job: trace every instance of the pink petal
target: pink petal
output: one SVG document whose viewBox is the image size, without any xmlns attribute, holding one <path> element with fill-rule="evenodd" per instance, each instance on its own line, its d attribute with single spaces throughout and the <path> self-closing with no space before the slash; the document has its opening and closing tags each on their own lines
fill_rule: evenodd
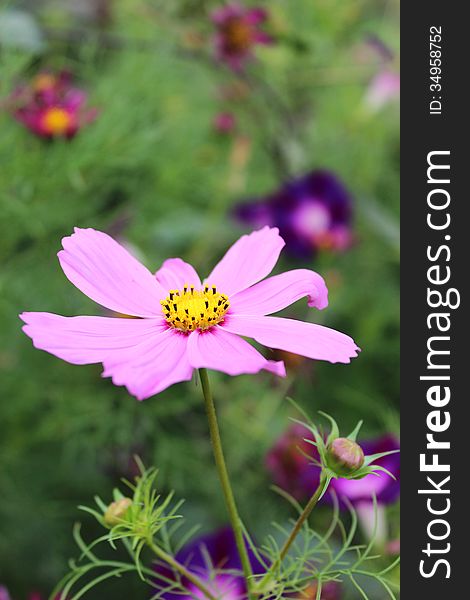
<svg viewBox="0 0 470 600">
<path fill-rule="evenodd" d="M 280 236 L 277 228 L 265 227 L 248 235 L 242 236 L 238 241 L 234 243 L 214 269 L 207 279 L 208 284 L 217 286 L 219 292 L 230 296 L 245 289 L 269 275 L 277 261 L 285 242 Z"/>
<path fill-rule="evenodd" d="M 160 300 L 166 296 L 166 292 L 151 273 L 123 247 L 105 233 L 91 229 L 83 229 L 75 228 L 73 235 L 62 240 L 64 250 L 58 253 L 60 263 L 68 279 L 81 291 L 96 302 L 116 312 L 135 316 L 146 317 L 161 316 Z"/>
<path fill-rule="evenodd" d="M 149 337 L 153 337 L 166 328 L 163 319 L 130 319 L 86 316 L 68 317 L 42 312 L 25 312 L 19 316 L 26 324 L 22 329 L 33 341 L 33 345 L 73 364 L 88 364 L 101 362 L 106 358 L 118 352 L 126 354 L 130 349 Z"/>
<path fill-rule="evenodd" d="M 225 6 L 220 7 L 214 10 L 211 15 L 211 19 L 215 24 L 220 25 L 224 25 L 228 21 L 234 18 L 242 18 L 245 13 L 245 9 L 238 4 L 234 3 L 233 4 Z"/>
<path fill-rule="evenodd" d="M 197 331 L 192 333 L 188 339 L 188 358 L 191 365 L 195 368 L 206 368 L 224 372 L 230 375 L 237 375 L 247 373 L 256 373 L 263 369 L 274 373 L 282 377 L 286 376 L 283 362 L 267 361 L 257 350 L 244 340 L 218 327 L 215 327 L 203 333 Z"/>
<path fill-rule="evenodd" d="M 318 360 L 324 360 L 334 363 L 338 362 L 349 363 L 351 358 L 356 357 L 360 350 L 349 336 L 332 329 L 320 325 L 284 318 L 265 316 L 247 316 L 229 315 L 221 326 L 227 331 L 254 339 L 258 342 L 270 348 L 283 350 Z"/>
<path fill-rule="evenodd" d="M 201 288 L 202 286 L 199 276 L 193 267 L 179 258 L 172 258 L 164 261 L 162 267 L 157 271 L 156 276 L 157 280 L 165 290 L 181 289 L 186 285 L 193 285 L 197 288 Z"/>
<path fill-rule="evenodd" d="M 167 327 L 128 351 L 114 354 L 104 361 L 103 377 L 111 377 L 114 385 L 125 385 L 129 392 L 141 400 L 157 394 L 174 383 L 191 380 L 193 369 L 188 360 L 187 353 L 188 336 Z"/>
<path fill-rule="evenodd" d="M 71 88 L 67 93 L 63 104 L 64 108 L 65 108 L 71 111 L 76 111 L 87 103 L 87 93 L 82 90 L 75 88 Z"/>
<path fill-rule="evenodd" d="M 246 17 L 245 17 L 250 24 L 254 25 L 258 25 L 264 23 L 268 18 L 268 12 L 263 8 L 253 8 L 247 12 Z"/>
<path fill-rule="evenodd" d="M 308 296 L 308 305 L 321 310 L 328 305 L 328 292 L 323 278 L 313 271 L 305 269 L 299 269 L 290 271 L 274 276 L 262 281 L 230 298 L 230 312 L 239 315 L 265 315 L 277 312 L 295 302 L 304 296 Z"/>
<path fill-rule="evenodd" d="M 272 36 L 262 31 L 257 31 L 254 36 L 254 41 L 260 44 L 267 45 L 273 44 L 274 40 Z"/>
</svg>

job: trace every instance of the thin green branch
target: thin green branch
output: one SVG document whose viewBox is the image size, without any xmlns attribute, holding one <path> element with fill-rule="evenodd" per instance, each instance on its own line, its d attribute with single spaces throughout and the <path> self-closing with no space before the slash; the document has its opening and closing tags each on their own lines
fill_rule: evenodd
<svg viewBox="0 0 470 600">
<path fill-rule="evenodd" d="M 241 562 L 244 575 L 247 587 L 249 600 L 253 597 L 250 592 L 252 584 L 252 571 L 243 535 L 243 529 L 238 510 L 232 489 L 225 461 L 215 407 L 209 381 L 207 370 L 202 367 L 199 372 L 205 404 L 214 456 L 215 461 L 221 485 Z"/>
</svg>

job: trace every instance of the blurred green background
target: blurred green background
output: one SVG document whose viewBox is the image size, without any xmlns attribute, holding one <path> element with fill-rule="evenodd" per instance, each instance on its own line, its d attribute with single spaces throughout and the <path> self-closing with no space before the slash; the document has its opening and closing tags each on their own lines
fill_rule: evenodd
<svg viewBox="0 0 470 600">
<path fill-rule="evenodd" d="M 201 394 L 195 383 L 177 385 L 142 403 L 100 377 L 100 365 L 74 367 L 34 348 L 21 330 L 17 314 L 27 309 L 70 315 L 104 313 L 67 281 L 56 258 L 61 239 L 75 226 L 101 228 L 129 244 L 149 268 L 155 271 L 166 257 L 181 256 L 204 274 L 245 229 L 230 217 L 230 209 L 240 200 L 269 193 L 283 181 L 284 173 L 269 143 L 275 139 L 292 173 L 301 174 L 312 168 L 329 168 L 345 182 L 354 197 L 354 246 L 342 254 L 321 253 L 306 265 L 323 274 L 330 288 L 330 307 L 321 314 L 308 309 L 302 301 L 284 313 L 326 324 L 352 335 L 363 351 L 350 366 L 307 362 L 280 381 L 268 375 L 231 377 L 212 374 L 228 461 L 242 513 L 254 536 L 262 538 L 274 518 L 283 523 L 291 516 L 290 507 L 269 490 L 270 480 L 264 468 L 264 454 L 286 427 L 291 410 L 285 399 L 289 394 L 313 416 L 321 409 L 333 415 L 345 431 L 364 417 L 364 437 L 398 430 L 398 276 L 399 146 L 397 101 L 373 108 L 366 101 L 368 87 L 381 67 L 381 60 L 367 49 L 366 38 L 373 34 L 398 53 L 398 2 L 371 0 L 273 0 L 257 3 L 269 9 L 269 25 L 277 43 L 257 49 L 249 83 L 212 59 L 210 11 L 222 3 L 205 0 L 118 0 L 109 3 L 109 15 L 96 14 L 96 2 L 62 2 L 3 2 L 0 14 L 0 182 L 0 583 L 8 586 L 14 599 L 23 599 L 33 588 L 48 592 L 67 569 L 67 559 L 77 554 L 70 531 L 77 518 L 85 521 L 84 534 L 94 535 L 93 525 L 76 510 L 77 504 L 90 503 L 95 492 L 107 499 L 120 477 L 130 475 L 133 453 L 160 469 L 159 485 L 186 499 L 185 512 L 189 523 L 201 522 L 207 530 L 227 521 L 213 466 Z M 98 118 L 70 141 L 38 139 L 14 119 L 4 102 L 20 80 L 27 80 L 42 68 L 69 69 L 89 95 L 89 105 L 99 107 Z M 148 592 L 131 580 L 100 587 L 87 598 L 148 598 Z M 236 133 L 217 135 L 212 123 L 216 113 L 230 109 L 239 121 Z M 221 90 L 237 84 L 242 92 L 224 100 Z M 392 535 L 398 534 L 397 507 L 391 507 Z M 296 268 L 296 261 L 284 257 L 276 269 Z M 265 90 L 274 90 L 283 110 L 271 104 Z M 296 125 L 287 129 L 282 110 L 293 117 Z"/>
</svg>

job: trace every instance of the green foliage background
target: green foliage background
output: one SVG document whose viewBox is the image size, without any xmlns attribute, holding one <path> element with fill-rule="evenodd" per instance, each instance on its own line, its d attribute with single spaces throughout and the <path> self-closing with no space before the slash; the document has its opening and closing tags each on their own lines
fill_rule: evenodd
<svg viewBox="0 0 470 600">
<path fill-rule="evenodd" d="M 304 301 L 290 308 L 285 314 L 327 324 L 352 335 L 364 351 L 348 366 L 308 362 L 281 381 L 266 375 L 230 378 L 216 372 L 212 378 L 219 409 L 227 456 L 243 516 L 256 537 L 262 537 L 274 518 L 284 523 L 291 515 L 290 508 L 271 492 L 263 463 L 266 451 L 285 428 L 290 410 L 284 398 L 290 394 L 313 416 L 320 409 L 332 414 L 346 431 L 364 417 L 364 437 L 398 429 L 398 281 L 399 142 L 397 105 L 391 104 L 376 112 L 366 108 L 364 92 L 379 65 L 360 60 L 358 51 L 367 34 L 375 34 L 397 51 L 397 7 L 396 1 L 276 0 L 268 2 L 273 30 L 281 40 L 274 46 L 260 49 L 251 70 L 254 79 L 267 82 L 297 121 L 289 137 L 281 115 L 264 91 L 253 91 L 244 101 L 221 102 L 219 88 L 230 83 L 235 75 L 211 62 L 207 40 L 213 32 L 207 15 L 218 2 L 190 0 L 179 1 L 122 0 L 114 2 L 114 22 L 103 31 L 73 18 L 66 3 L 40 3 L 33 13 L 47 40 L 38 50 L 0 44 L 0 94 L 4 100 L 17 83 L 43 66 L 71 69 L 89 92 L 91 105 L 99 107 L 99 118 L 70 142 L 37 140 L 5 111 L 0 111 L 0 397 L 0 579 L 18 600 L 33 588 L 48 591 L 65 572 L 67 559 L 76 553 L 70 536 L 79 503 L 89 503 L 95 492 L 106 498 L 121 476 L 128 475 L 133 452 L 160 469 L 159 483 L 187 499 L 185 510 L 189 522 L 212 528 L 227 521 L 213 468 L 200 389 L 196 382 L 178 385 L 141 404 L 100 376 L 100 366 L 75 367 L 35 349 L 20 330 L 19 311 L 42 310 L 68 315 L 99 314 L 101 310 L 68 283 L 55 258 L 62 238 L 75 226 L 100 228 L 125 238 L 153 271 L 169 256 L 182 256 L 204 274 L 244 230 L 227 216 L 234 202 L 272 191 L 282 179 L 280 165 L 266 149 L 267 138 L 277 140 L 294 173 L 321 166 L 334 170 L 347 184 L 355 198 L 355 246 L 343 255 L 322 255 L 309 265 L 325 277 L 330 289 L 330 306 L 323 314 L 308 310 Z M 237 137 L 216 136 L 211 125 L 215 113 L 229 107 L 237 116 L 244 139 L 250 140 L 246 164 L 238 165 L 234 145 L 246 143 Z M 124 595 L 111 585 L 90 593 L 89 598 L 149 597 L 129 581 Z M 391 509 L 393 535 L 397 533 L 396 507 Z M 278 270 L 297 266 L 284 258 Z M 71 39 L 63 32 L 78 31 Z"/>
</svg>

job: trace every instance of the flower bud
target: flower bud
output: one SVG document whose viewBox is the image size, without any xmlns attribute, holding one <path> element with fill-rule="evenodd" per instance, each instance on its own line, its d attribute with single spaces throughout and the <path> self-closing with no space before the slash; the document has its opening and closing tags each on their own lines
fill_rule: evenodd
<svg viewBox="0 0 470 600">
<path fill-rule="evenodd" d="M 339 475 L 342 476 L 352 475 L 362 467 L 365 459 L 363 450 L 357 443 L 347 438 L 335 438 L 328 448 L 327 459 L 328 466 Z"/>
<path fill-rule="evenodd" d="M 132 500 L 129 498 L 123 498 L 119 500 L 111 503 L 108 507 L 104 515 L 104 522 L 111 527 L 117 525 L 124 516 L 132 504 Z"/>
</svg>

